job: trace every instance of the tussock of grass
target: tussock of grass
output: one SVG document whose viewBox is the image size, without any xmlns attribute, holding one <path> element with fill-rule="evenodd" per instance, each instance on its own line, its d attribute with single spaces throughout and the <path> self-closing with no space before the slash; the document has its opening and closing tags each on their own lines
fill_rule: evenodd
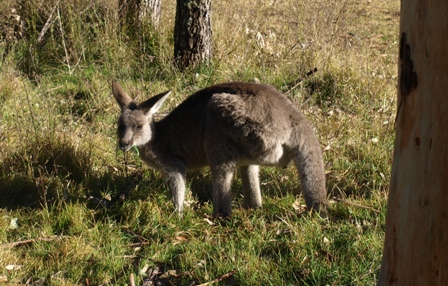
<svg viewBox="0 0 448 286">
<path fill-rule="evenodd" d="M 173 65 L 172 52 L 175 3 L 163 2 L 161 25 L 157 30 L 145 21 L 139 31 L 130 31 L 118 23 L 117 3 L 113 1 L 27 1 L 18 7 L 17 1 L 0 1 L 0 54 L 4 55 L 0 67 L 0 279 L 13 285 L 39 283 L 50 285 L 127 285 L 132 273 L 140 285 L 144 279 L 155 279 L 173 285 L 187 285 L 204 283 L 229 273 L 222 284 L 257 285 L 369 285 L 375 284 L 381 259 L 394 130 L 398 10 L 398 1 L 254 1 L 217 1 L 213 4 L 214 60 L 209 66 L 199 66 L 182 73 Z M 264 202 L 262 210 L 244 210 L 241 206 L 241 182 L 236 174 L 234 213 L 229 220 L 211 221 L 210 175 L 205 169 L 189 174 L 186 212 L 181 220 L 175 215 L 169 193 L 159 173 L 149 170 L 132 151 L 124 155 L 116 149 L 115 123 L 119 110 L 110 93 L 110 81 L 114 77 L 139 101 L 165 90 L 173 88 L 174 94 L 163 108 L 161 117 L 189 94 L 210 84 L 232 80 L 270 83 L 282 91 L 301 109 L 314 125 L 324 153 L 329 198 L 337 197 L 332 203 L 329 221 L 310 215 L 301 209 L 300 183 L 295 169 L 291 166 L 284 170 L 263 167 L 260 178 Z M 140 271 L 158 268 L 165 276 L 144 277 Z M 49 29 L 42 33 L 49 18 Z"/>
</svg>

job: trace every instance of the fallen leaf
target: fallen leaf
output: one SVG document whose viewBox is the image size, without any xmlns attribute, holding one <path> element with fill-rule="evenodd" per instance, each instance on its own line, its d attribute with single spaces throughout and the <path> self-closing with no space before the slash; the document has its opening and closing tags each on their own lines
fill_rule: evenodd
<svg viewBox="0 0 448 286">
<path fill-rule="evenodd" d="M 134 275 L 132 272 L 130 275 L 130 284 L 131 286 L 135 286 L 135 280 Z"/>
<path fill-rule="evenodd" d="M 180 235 L 178 236 L 176 236 L 175 239 L 181 242 L 187 241 L 189 239 L 187 237 Z"/>
<path fill-rule="evenodd" d="M 356 226 L 356 228 L 360 234 L 361 233 L 363 232 L 363 229 L 360 223 L 361 222 L 356 221 L 355 224 Z"/>
<path fill-rule="evenodd" d="M 160 276 L 159 278 L 162 279 L 166 279 L 172 277 L 177 277 L 177 271 L 175 270 L 169 270 L 165 272 L 161 275 Z"/>
<path fill-rule="evenodd" d="M 204 218 L 205 223 L 206 222 L 211 226 L 215 225 L 216 224 L 207 218 Z"/>
<path fill-rule="evenodd" d="M 291 229 L 285 228 L 278 228 L 276 232 L 276 235 L 279 236 L 287 235 L 291 233 Z M 276 241 L 275 239 L 272 241 Z"/>
<path fill-rule="evenodd" d="M 292 205 L 293 208 L 300 214 L 304 213 L 308 210 L 307 209 L 305 204 L 300 204 L 300 202 L 296 200 Z"/>
<path fill-rule="evenodd" d="M 206 265 L 206 261 L 204 260 L 200 260 L 196 265 L 197 268 L 204 268 Z"/>
<path fill-rule="evenodd" d="M 63 270 L 61 271 L 59 271 L 51 275 L 51 278 L 54 279 L 63 279 L 63 276 L 69 271 Z"/>
<path fill-rule="evenodd" d="M 188 241 L 189 237 L 188 234 L 179 233 L 179 234 L 175 236 L 175 239 L 172 244 L 175 245 L 183 242 Z"/>
<path fill-rule="evenodd" d="M 280 178 L 280 182 L 282 183 L 288 181 L 289 180 L 289 176 L 285 176 L 287 175 L 283 176 Z"/>
<path fill-rule="evenodd" d="M 29 285 L 38 286 L 45 285 L 46 281 L 46 278 L 41 277 L 43 278 L 39 278 L 36 280 L 32 280 L 34 279 L 30 280 L 33 281 L 28 284 L 25 285 Z M 91 284 L 87 284 L 88 286 Z"/>
<path fill-rule="evenodd" d="M 148 263 L 147 265 L 146 263 L 145 266 L 141 269 L 139 271 L 139 275 L 145 277 L 147 277 L 148 276 L 147 271 L 149 267 Z"/>
<path fill-rule="evenodd" d="M 19 228 L 18 223 L 18 218 L 12 218 L 10 223 L 10 227 L 8 228 L 13 229 L 17 229 Z"/>
<path fill-rule="evenodd" d="M 7 270 L 11 271 L 16 270 L 20 270 L 22 267 L 22 265 L 15 265 L 12 264 L 8 265 L 4 268 Z"/>
</svg>

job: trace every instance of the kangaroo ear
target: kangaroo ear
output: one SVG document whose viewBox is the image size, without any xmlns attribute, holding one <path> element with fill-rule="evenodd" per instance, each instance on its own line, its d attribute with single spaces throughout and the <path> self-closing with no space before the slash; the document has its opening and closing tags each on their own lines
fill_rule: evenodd
<svg viewBox="0 0 448 286">
<path fill-rule="evenodd" d="M 152 97 L 139 105 L 139 107 L 143 110 L 145 114 L 150 115 L 155 114 L 161 107 L 163 103 L 166 99 L 171 93 L 171 90 L 164 92 Z"/>
<path fill-rule="evenodd" d="M 132 98 L 125 93 L 122 89 L 119 84 L 114 81 L 112 83 L 112 91 L 113 95 L 120 106 L 120 107 L 122 110 L 129 107 L 133 102 Z"/>
</svg>

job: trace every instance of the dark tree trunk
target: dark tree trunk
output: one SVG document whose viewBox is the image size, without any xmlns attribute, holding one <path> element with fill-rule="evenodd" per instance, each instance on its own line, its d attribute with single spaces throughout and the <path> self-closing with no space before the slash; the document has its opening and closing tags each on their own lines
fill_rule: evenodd
<svg viewBox="0 0 448 286">
<path fill-rule="evenodd" d="M 180 68 L 195 66 L 201 63 L 207 63 L 211 60 L 212 54 L 212 39 L 211 16 L 212 11 L 211 4 L 211 0 L 177 0 L 176 14 L 174 34 L 174 56 Z"/>
<path fill-rule="evenodd" d="M 386 222 L 386 232 L 382 263 L 378 285 L 448 285 L 448 97 L 448 38 L 448 24 L 447 20 L 448 2 L 444 0 L 421 1 L 417 0 L 402 0 L 401 5 L 398 90 L 398 111 L 396 123 L 396 138 Z"/>
</svg>

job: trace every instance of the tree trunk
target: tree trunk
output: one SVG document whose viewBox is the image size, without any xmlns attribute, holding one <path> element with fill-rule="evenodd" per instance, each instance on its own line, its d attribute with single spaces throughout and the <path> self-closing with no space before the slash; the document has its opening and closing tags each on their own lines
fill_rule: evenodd
<svg viewBox="0 0 448 286">
<path fill-rule="evenodd" d="M 448 2 L 444 0 L 421 1 L 417 0 L 402 0 L 401 5 L 399 61 L 398 107 L 397 113 L 395 149 L 386 221 L 386 232 L 382 264 L 378 285 L 448 285 L 448 97 L 448 24 L 447 20 L 448 10 Z"/>
<path fill-rule="evenodd" d="M 158 27 L 160 20 L 161 4 L 161 0 L 140 0 L 143 2 L 140 11 L 140 15 L 138 16 L 142 19 L 143 19 L 149 14 L 151 21 L 151 22 L 154 27 Z"/>
<path fill-rule="evenodd" d="M 151 22 L 154 27 L 158 26 L 160 18 L 161 4 L 161 0 L 119 0 L 119 18 L 122 25 L 127 29 L 134 31 L 138 31 L 143 21 L 147 16 L 149 14 L 151 18 Z"/>
<path fill-rule="evenodd" d="M 176 14 L 174 34 L 174 55 L 180 67 L 183 68 L 196 65 L 210 60 L 212 56 L 211 46 L 212 40 L 211 15 L 211 0 L 177 0 Z"/>
</svg>

